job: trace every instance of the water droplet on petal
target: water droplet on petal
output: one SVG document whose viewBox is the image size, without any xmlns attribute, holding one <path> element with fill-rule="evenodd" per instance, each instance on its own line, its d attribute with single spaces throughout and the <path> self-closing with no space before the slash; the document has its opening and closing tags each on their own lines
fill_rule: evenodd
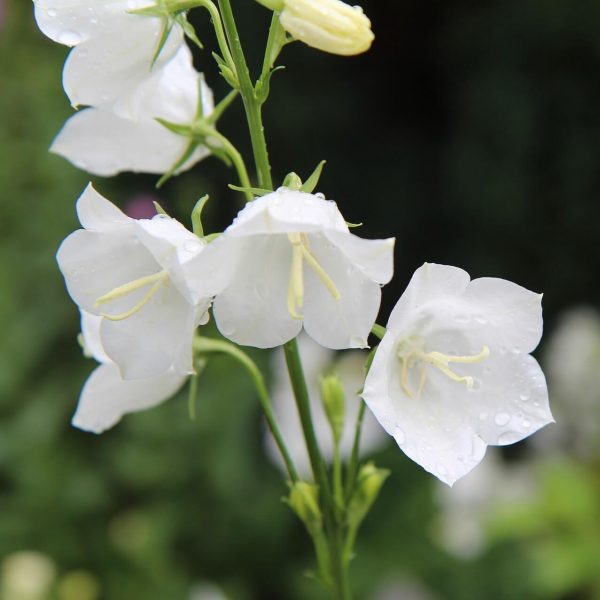
<svg viewBox="0 0 600 600">
<path fill-rule="evenodd" d="M 531 421 L 530 421 L 526 419 L 522 421 L 522 425 L 525 429 L 529 429 L 532 425 Z"/>
<path fill-rule="evenodd" d="M 487 319 L 482 316 L 477 316 L 473 319 L 479 324 L 483 324 L 482 325 L 487 323 Z"/>
<path fill-rule="evenodd" d="M 276 189 L 277 194 L 278 193 L 280 193 L 288 191 L 287 187 L 281 186 Z"/>
<path fill-rule="evenodd" d="M 394 437 L 399 446 L 400 445 L 404 444 L 406 440 L 406 436 L 404 432 L 401 428 L 397 427 L 396 428 L 394 433 Z"/>
<path fill-rule="evenodd" d="M 226 322 L 222 322 L 218 323 L 218 327 L 220 332 L 226 337 L 228 337 L 234 334 L 236 330 L 236 329 L 233 323 L 229 321 L 224 321 Z"/>
<path fill-rule="evenodd" d="M 52 9 L 50 9 L 46 11 L 47 16 L 51 18 L 52 18 L 56 17 L 57 13 L 56 10 Z"/>
<path fill-rule="evenodd" d="M 324 199 L 323 200 L 325 199 L 325 195 L 323 193 L 319 192 L 315 194 L 315 198 L 316 197 L 320 199 Z"/>
<path fill-rule="evenodd" d="M 522 402 L 526 402 L 530 399 L 530 395 L 528 392 L 524 392 L 519 395 L 519 397 Z"/>
<path fill-rule="evenodd" d="M 183 242 L 183 249 L 187 252 L 194 253 L 198 251 L 203 245 L 201 241 L 197 240 L 190 239 Z"/>
<path fill-rule="evenodd" d="M 350 347 L 355 348 L 363 348 L 367 347 L 367 341 L 359 336 L 352 336 L 350 340 Z"/>
<path fill-rule="evenodd" d="M 511 431 L 507 431 L 509 432 L 505 432 L 498 436 L 497 443 L 499 445 L 506 445 L 514 443 L 520 439 L 523 436 L 517 432 Z"/>
<path fill-rule="evenodd" d="M 499 426 L 503 426 L 507 424 L 510 420 L 510 416 L 508 413 L 504 412 L 500 412 L 495 415 L 494 420 L 495 424 Z"/>
<path fill-rule="evenodd" d="M 443 464 L 439 463 L 436 464 L 436 469 L 439 475 L 443 477 L 447 475 L 448 474 L 448 470 L 447 469 Z"/>
<path fill-rule="evenodd" d="M 59 43 L 69 46 L 74 46 L 81 42 L 81 38 L 80 34 L 74 31 L 70 30 L 64 30 L 58 34 L 57 39 Z"/>
</svg>

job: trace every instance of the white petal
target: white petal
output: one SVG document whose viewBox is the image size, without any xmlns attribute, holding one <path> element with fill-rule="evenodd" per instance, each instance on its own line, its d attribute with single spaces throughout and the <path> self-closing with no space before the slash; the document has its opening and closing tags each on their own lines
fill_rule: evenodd
<svg viewBox="0 0 600 600">
<path fill-rule="evenodd" d="M 542 427 L 554 421 L 548 404 L 548 392 L 544 375 L 536 359 L 527 354 L 515 354 L 511 352 L 505 355 L 491 354 L 489 358 L 477 365 L 471 365 L 469 372 L 476 378 L 473 390 L 457 390 L 461 397 L 448 398 L 448 402 L 455 402 L 457 411 L 464 415 L 465 422 L 490 445 L 503 445 L 515 443 L 532 434 Z"/>
<path fill-rule="evenodd" d="M 115 321 L 105 318 L 101 326 L 101 336 L 103 347 L 112 360 L 118 364 L 124 379 L 141 379 L 165 372 L 172 367 L 177 374 L 184 375 L 192 372 L 192 338 L 195 326 L 195 314 L 194 307 L 186 301 L 172 284 L 167 281 L 139 311 L 121 321 Z M 112 315 L 111 302 L 107 307 L 106 312 Z"/>
<path fill-rule="evenodd" d="M 305 286 L 306 288 L 303 312 L 305 330 L 314 340 L 326 347 L 334 349 L 355 348 L 364 348 L 368 346 L 367 339 L 378 313 L 381 297 L 380 286 L 368 278 L 335 247 L 330 247 L 322 236 L 310 235 L 310 250 L 324 270 L 332 280 L 341 296 L 339 300 L 335 299 L 321 280 L 308 265 L 304 265 Z"/>
<path fill-rule="evenodd" d="M 497 278 L 480 278 L 472 281 L 467 288 L 464 299 L 472 303 L 475 322 L 485 326 L 486 331 L 494 338 L 497 345 L 505 347 L 513 351 L 528 353 L 534 350 L 538 344 L 542 335 L 543 323 L 541 302 L 542 296 L 526 289 L 512 282 Z"/>
<path fill-rule="evenodd" d="M 85 229 L 100 232 L 106 232 L 120 229 L 124 226 L 131 225 L 134 220 L 127 216 L 111 202 L 96 191 L 90 182 L 78 200 L 76 206 L 78 217 L 81 224 Z"/>
<path fill-rule="evenodd" d="M 118 115 L 136 118 L 141 103 L 147 92 L 141 84 L 145 82 L 174 56 L 184 43 L 182 30 L 178 25 L 174 26 L 156 62 L 152 66 L 152 61 L 163 30 L 163 20 L 156 18 L 137 15 L 125 15 L 121 18 L 113 21 L 111 28 L 105 34 L 95 36 L 75 47 L 70 53 L 63 70 L 63 86 L 73 106 L 98 106 L 109 103 Z"/>
<path fill-rule="evenodd" d="M 247 203 L 226 232 L 230 236 L 246 236 L 253 235 L 320 231 L 324 229 L 330 229 L 348 233 L 348 229 L 343 218 L 334 202 L 325 200 L 314 195 L 282 188 L 277 191 Z"/>
<path fill-rule="evenodd" d="M 185 377 L 169 372 L 146 379 L 131 381 L 122 380 L 117 366 L 113 364 L 105 364 L 98 367 L 90 376 L 85 384 L 80 397 L 78 406 L 72 420 L 74 426 L 84 430 L 99 434 L 115 425 L 125 414 L 150 408 L 163 402 L 175 394 L 185 381 Z"/>
<path fill-rule="evenodd" d="M 36 21 L 41 31 L 52 40 L 68 46 L 74 46 L 96 35 L 110 31 L 113 21 L 124 17 L 127 10 L 142 8 L 154 4 L 153 0 L 104 0 L 100 2 L 96 0 L 34 0 Z"/>
<path fill-rule="evenodd" d="M 111 362 L 102 345 L 100 334 L 100 328 L 103 317 L 91 314 L 83 310 L 81 312 L 81 331 L 83 339 L 84 349 L 85 353 L 90 355 L 96 360 L 101 363 Z"/>
<path fill-rule="evenodd" d="M 82 308 L 97 315 L 105 309 L 94 305 L 97 299 L 118 286 L 160 271 L 160 267 L 135 236 L 128 233 L 100 233 L 84 230 L 78 230 L 68 236 L 61 245 L 57 253 L 57 262 L 66 282 L 69 293 L 75 302 Z M 110 309 L 116 313 L 129 309 L 139 301 L 147 290 L 141 289 L 110 303 Z"/>
<path fill-rule="evenodd" d="M 325 237 L 339 249 L 349 261 L 374 282 L 385 284 L 389 282 L 393 274 L 393 265 L 394 237 L 383 240 L 369 240 L 361 238 L 353 234 L 336 231 L 324 231 Z"/>
<path fill-rule="evenodd" d="M 241 255 L 232 283 L 214 300 L 213 311 L 218 328 L 223 335 L 238 344 L 266 348 L 282 345 L 297 335 L 301 331 L 302 321 L 291 318 L 287 306 L 287 292 L 291 261 L 291 246 L 285 236 L 265 236 L 252 236 L 241 250 Z"/>
<path fill-rule="evenodd" d="M 171 280 L 180 292 L 188 301 L 192 303 L 192 294 L 188 288 L 180 262 L 192 259 L 204 249 L 205 243 L 176 220 L 164 215 L 158 215 L 152 219 L 144 219 L 136 222 L 137 236 L 162 268 L 167 271 Z"/>
<path fill-rule="evenodd" d="M 145 118 L 136 122 L 116 116 L 108 110 L 90 108 L 81 111 L 69 119 L 52 144 L 51 151 L 64 157 L 79 168 L 100 176 L 112 176 L 123 171 L 163 174 L 169 171 L 186 150 L 188 142 L 185 138 L 169 131 L 154 120 Z M 200 146 L 178 172 L 185 170 L 209 154 L 205 147 Z"/>
<path fill-rule="evenodd" d="M 180 254 L 180 261 L 188 288 L 196 300 L 220 294 L 231 282 L 242 259 L 248 252 L 247 240 L 231 238 L 221 236 L 204 247 L 201 253 L 187 259 Z"/>
<path fill-rule="evenodd" d="M 463 294 L 470 280 L 468 273 L 461 269 L 455 267 L 430 263 L 426 263 L 415 271 L 408 286 L 391 313 L 387 327 L 393 331 L 400 332 L 413 317 L 415 312 L 429 302 L 459 296 Z"/>
</svg>

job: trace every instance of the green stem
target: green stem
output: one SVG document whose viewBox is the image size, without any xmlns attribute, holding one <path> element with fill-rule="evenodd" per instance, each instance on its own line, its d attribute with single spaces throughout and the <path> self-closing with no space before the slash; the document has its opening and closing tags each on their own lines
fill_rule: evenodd
<svg viewBox="0 0 600 600">
<path fill-rule="evenodd" d="M 350 459 L 347 470 L 346 493 L 346 501 L 348 502 L 352 495 L 358 471 L 360 438 L 366 406 L 365 402 L 361 401 L 355 425 L 354 440 Z"/>
<path fill-rule="evenodd" d="M 222 15 L 224 28 L 231 48 L 232 59 L 236 69 L 236 73 L 245 109 L 258 176 L 259 187 L 266 189 L 273 189 L 271 172 L 262 118 L 261 106 L 256 97 L 254 89 L 244 55 L 231 7 L 230 0 L 218 0 Z"/>
<path fill-rule="evenodd" d="M 297 472 L 286 446 L 276 421 L 271 402 L 262 374 L 260 370 L 248 355 L 232 344 L 225 341 L 202 337 L 197 337 L 194 341 L 194 347 L 197 352 L 204 353 L 211 353 L 215 352 L 227 354 L 242 364 L 250 375 L 253 381 L 263 409 L 269 427 L 284 461 L 287 470 L 291 481 L 295 484 L 299 479 Z"/>
<path fill-rule="evenodd" d="M 252 194 L 249 190 L 252 187 L 250 181 L 246 167 L 242 156 L 232 143 L 223 135 L 213 128 L 210 133 L 210 137 L 218 140 L 222 148 L 231 160 L 236 170 L 242 188 L 246 188 L 244 192 L 246 200 L 250 201 L 254 198 Z"/>
</svg>

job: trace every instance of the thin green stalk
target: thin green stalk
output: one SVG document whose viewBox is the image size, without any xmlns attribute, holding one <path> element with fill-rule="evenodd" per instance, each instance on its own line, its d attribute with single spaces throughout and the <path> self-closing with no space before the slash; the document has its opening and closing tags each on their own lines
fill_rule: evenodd
<svg viewBox="0 0 600 600">
<path fill-rule="evenodd" d="M 360 438 L 366 406 L 365 402 L 361 401 L 355 424 L 354 440 L 350 459 L 347 470 L 346 491 L 346 501 L 348 502 L 352 495 L 358 471 L 359 456 L 360 442 Z"/>
<path fill-rule="evenodd" d="M 258 177 L 259 187 L 271 190 L 273 186 L 265 136 L 262 121 L 261 105 L 257 100 L 244 55 L 231 7 L 230 0 L 218 0 L 222 15 L 224 28 L 230 45 L 233 63 L 235 67 L 247 118 Z"/>
<path fill-rule="evenodd" d="M 244 366 L 252 379 L 264 412 L 269 427 L 284 461 L 287 470 L 292 484 L 299 480 L 298 474 L 284 441 L 278 426 L 272 407 L 270 397 L 261 372 L 252 359 L 237 347 L 225 341 L 202 337 L 199 337 L 194 340 L 195 349 L 199 352 L 211 353 L 213 352 L 224 353 L 234 358 Z"/>
<path fill-rule="evenodd" d="M 331 492 L 326 470 L 315 434 L 312 420 L 309 397 L 296 339 L 292 339 L 283 346 L 287 366 L 304 435 L 314 478 L 324 499 L 324 505 L 330 509 L 333 505 Z"/>
<path fill-rule="evenodd" d="M 223 135 L 215 129 L 210 132 L 210 137 L 211 137 L 219 141 L 223 149 L 232 162 L 236 170 L 242 188 L 246 188 L 244 192 L 247 201 L 251 201 L 254 197 L 248 189 L 252 187 L 250 181 L 246 167 L 242 156 L 232 143 Z"/>
</svg>

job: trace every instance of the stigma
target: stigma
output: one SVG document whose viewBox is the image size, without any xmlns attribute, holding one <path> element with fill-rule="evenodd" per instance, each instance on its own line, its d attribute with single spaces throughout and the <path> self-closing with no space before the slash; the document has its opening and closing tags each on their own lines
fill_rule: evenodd
<svg viewBox="0 0 600 600">
<path fill-rule="evenodd" d="M 116 314 L 112 314 L 101 312 L 101 316 L 113 321 L 120 321 L 128 318 L 140 311 L 151 299 L 163 284 L 167 283 L 169 278 L 167 272 L 163 270 L 157 273 L 139 278 L 132 281 L 116 287 L 98 298 L 95 302 L 95 308 L 117 299 L 122 298 L 140 289 L 150 286 L 145 295 L 130 309 L 124 312 Z"/>
<path fill-rule="evenodd" d="M 419 369 L 419 385 L 415 395 L 420 396 L 426 382 L 428 368 L 431 364 L 452 381 L 463 384 L 470 390 L 474 384 L 474 377 L 460 375 L 454 372 L 450 366 L 451 363 L 466 364 L 474 364 L 486 360 L 490 354 L 489 347 L 485 344 L 479 354 L 459 356 L 446 354 L 436 351 L 424 352 L 422 340 L 409 339 L 405 342 L 400 344 L 397 355 L 401 363 L 400 380 L 401 388 L 409 398 L 413 398 L 415 394 L 409 383 L 409 373 L 412 368 L 418 365 Z"/>
</svg>

